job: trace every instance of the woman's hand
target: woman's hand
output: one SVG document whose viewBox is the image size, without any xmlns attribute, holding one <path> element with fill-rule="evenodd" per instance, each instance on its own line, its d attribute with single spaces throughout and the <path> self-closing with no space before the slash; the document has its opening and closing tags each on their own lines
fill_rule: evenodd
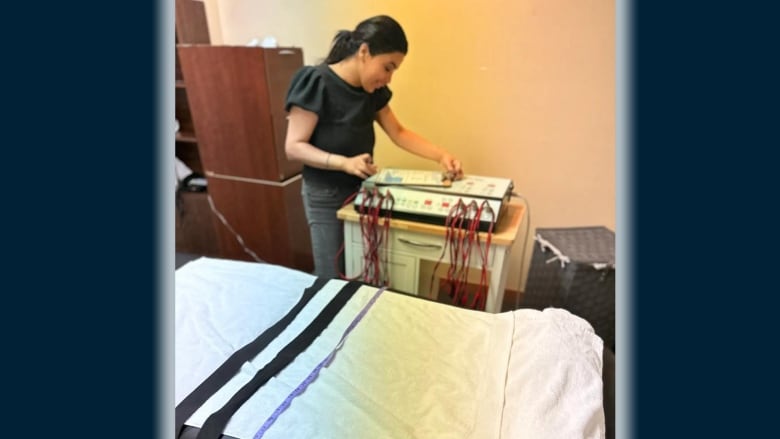
<svg viewBox="0 0 780 439">
<path fill-rule="evenodd" d="M 444 153 L 439 162 L 445 170 L 446 176 L 448 180 L 453 181 L 461 179 L 463 177 L 463 173 L 460 161 L 448 153 Z"/>
<path fill-rule="evenodd" d="M 378 170 L 377 166 L 373 164 L 371 154 L 365 153 L 356 156 L 350 157 L 337 156 L 337 160 L 332 164 L 338 169 L 345 173 L 365 179 L 375 174 Z M 332 163 L 335 160 L 331 159 Z"/>
</svg>

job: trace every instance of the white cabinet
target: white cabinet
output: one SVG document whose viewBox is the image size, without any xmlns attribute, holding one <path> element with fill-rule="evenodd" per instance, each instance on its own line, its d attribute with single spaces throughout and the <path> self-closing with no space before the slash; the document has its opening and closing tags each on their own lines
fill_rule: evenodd
<svg viewBox="0 0 780 439">
<path fill-rule="evenodd" d="M 380 278 L 384 279 L 386 274 L 389 275 L 389 288 L 398 291 L 414 294 L 418 294 L 417 288 L 418 272 L 418 261 L 415 257 L 395 252 L 387 252 L 388 264 L 379 264 L 382 269 L 386 269 L 388 273 L 382 272 Z M 363 251 L 362 244 L 350 244 L 352 254 L 357 257 L 346 258 L 347 274 L 350 278 L 362 273 L 364 264 Z M 379 256 L 384 259 L 385 252 L 383 248 Z"/>
<path fill-rule="evenodd" d="M 434 265 L 441 259 L 442 266 L 450 263 L 449 248 L 444 255 L 446 230 L 444 227 L 410 221 L 392 219 L 388 236 L 381 251 L 381 257 L 387 254 L 390 285 L 389 289 L 428 297 Z M 488 251 L 485 266 L 489 273 L 489 288 L 484 310 L 490 312 L 500 312 L 506 283 L 508 253 L 516 237 L 524 212 L 523 206 L 511 205 L 503 220 L 499 223 Z M 363 242 L 358 214 L 354 210 L 352 206 L 344 206 L 337 214 L 338 218 L 344 221 L 346 275 L 351 278 L 361 273 L 363 268 Z M 474 242 L 469 258 L 469 266 L 473 270 L 481 270 L 483 265 L 483 255 L 487 234 L 481 232 L 479 249 Z"/>
</svg>

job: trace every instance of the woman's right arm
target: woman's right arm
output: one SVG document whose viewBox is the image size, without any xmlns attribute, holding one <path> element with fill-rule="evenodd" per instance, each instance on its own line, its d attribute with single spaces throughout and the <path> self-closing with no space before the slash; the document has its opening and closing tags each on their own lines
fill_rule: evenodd
<svg viewBox="0 0 780 439">
<path fill-rule="evenodd" d="M 291 106 L 288 118 L 288 126 L 285 144 L 285 152 L 288 160 L 300 161 L 309 166 L 323 169 L 338 170 L 364 179 L 376 173 L 377 168 L 373 165 L 370 154 L 363 154 L 352 157 L 347 157 L 322 150 L 309 143 L 318 121 L 318 114 L 295 106 Z"/>
</svg>

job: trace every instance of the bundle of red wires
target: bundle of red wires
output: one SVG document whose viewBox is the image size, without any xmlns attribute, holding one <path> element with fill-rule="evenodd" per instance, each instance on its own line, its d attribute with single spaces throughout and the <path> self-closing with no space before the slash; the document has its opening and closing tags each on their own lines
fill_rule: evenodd
<svg viewBox="0 0 780 439">
<path fill-rule="evenodd" d="M 495 213 L 486 200 L 478 205 L 476 201 L 466 204 L 460 198 L 457 203 L 451 208 L 445 221 L 445 246 L 440 257 L 433 269 L 430 289 L 433 290 L 433 284 L 438 268 L 449 248 L 449 266 L 445 280 L 453 304 L 474 309 L 484 310 L 489 284 L 488 272 L 487 267 L 492 234 L 495 223 Z M 470 260 L 474 243 L 481 260 L 481 272 L 479 284 L 470 301 L 467 289 Z M 481 244 L 478 229 L 481 222 L 486 215 L 490 214 L 490 223 L 485 240 L 485 246 Z"/>
<path fill-rule="evenodd" d="M 363 270 L 354 277 L 350 278 L 340 272 L 341 279 L 358 280 L 374 286 L 389 286 L 388 251 L 389 228 L 394 204 L 394 199 L 389 189 L 382 195 L 375 186 L 372 190 L 362 188 L 345 201 L 345 206 L 351 203 L 359 193 L 363 195 L 358 207 L 359 219 L 363 244 Z M 337 265 L 345 244 L 341 248 L 337 254 L 335 260 Z"/>
<path fill-rule="evenodd" d="M 484 310 L 489 286 L 489 280 L 487 266 L 496 214 L 485 199 L 480 205 L 473 201 L 467 205 L 460 198 L 451 208 L 445 220 L 445 245 L 441 255 L 435 265 L 431 279 L 431 292 L 437 270 L 449 250 L 449 266 L 445 280 L 453 304 L 479 310 Z M 350 204 L 358 194 L 362 194 L 361 202 L 357 207 L 363 245 L 363 270 L 354 277 L 350 278 L 340 272 L 341 279 L 352 280 L 359 280 L 374 286 L 390 286 L 388 259 L 389 229 L 395 200 L 388 189 L 383 195 L 376 187 L 370 190 L 363 188 L 345 200 L 344 206 Z M 481 261 L 481 269 L 480 280 L 476 290 L 469 300 L 467 289 L 471 253 L 475 247 Z M 479 226 L 483 219 L 487 221 L 488 216 L 490 221 L 484 244 L 480 243 Z M 342 245 L 335 259 L 337 266 L 345 244 Z"/>
</svg>

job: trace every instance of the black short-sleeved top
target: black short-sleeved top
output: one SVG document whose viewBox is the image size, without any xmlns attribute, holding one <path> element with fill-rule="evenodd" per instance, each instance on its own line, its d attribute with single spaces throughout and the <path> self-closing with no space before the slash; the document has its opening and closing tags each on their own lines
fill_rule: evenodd
<svg viewBox="0 0 780 439">
<path fill-rule="evenodd" d="M 325 64 L 314 66 L 304 66 L 294 74 L 286 99 L 285 110 L 289 112 L 293 105 L 318 114 L 318 122 L 308 142 L 322 150 L 349 157 L 364 153 L 373 154 L 375 141 L 374 122 L 376 112 L 386 106 L 393 94 L 386 85 L 369 94 L 361 87 L 354 87 L 341 78 Z M 357 177 L 338 171 L 303 166 L 303 177 L 309 182 L 334 184 L 344 187 L 357 187 L 362 180 Z"/>
</svg>

